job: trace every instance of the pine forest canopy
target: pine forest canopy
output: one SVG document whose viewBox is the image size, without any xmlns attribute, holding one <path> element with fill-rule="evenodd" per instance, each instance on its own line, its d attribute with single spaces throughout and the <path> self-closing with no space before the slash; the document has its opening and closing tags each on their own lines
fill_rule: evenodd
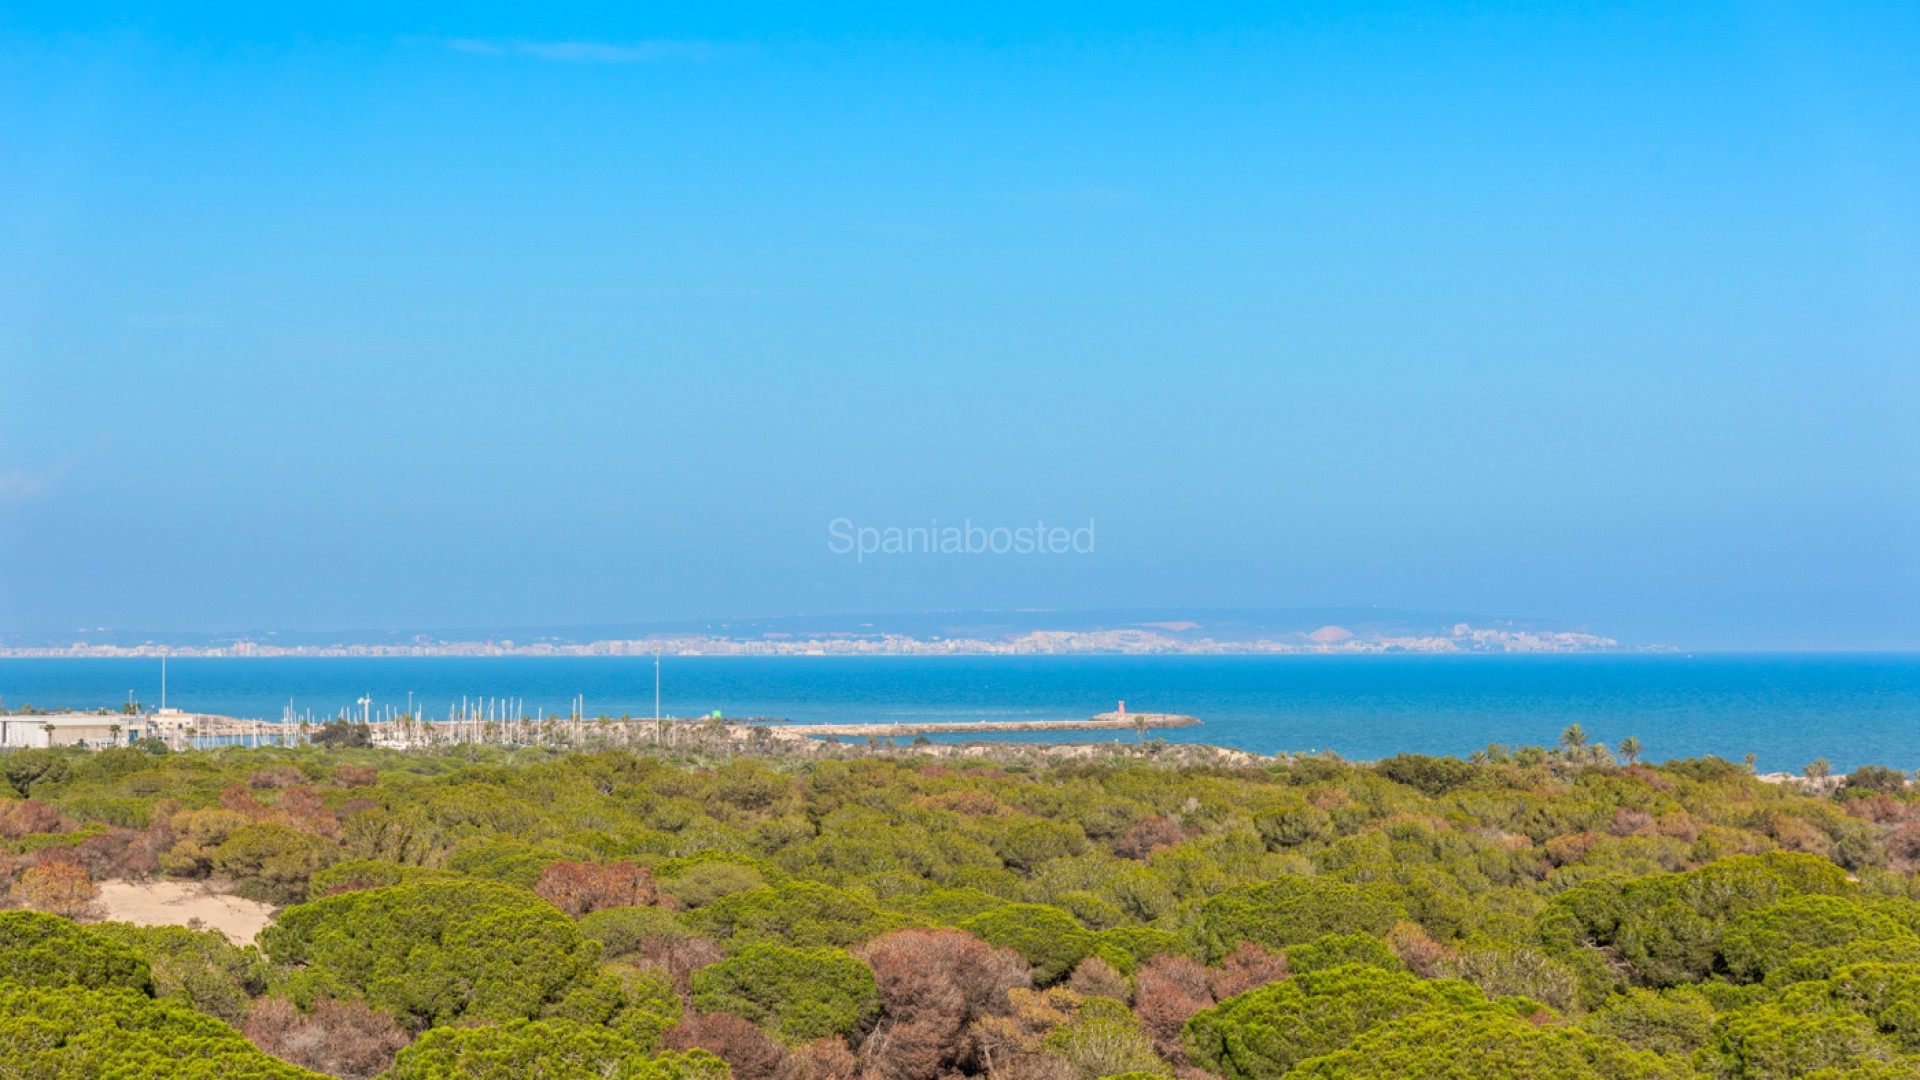
<svg viewBox="0 0 1920 1080">
<path fill-rule="evenodd" d="M 0 961 L 0 1077 L 624 1077 L 651 1080 L 1098 1080 L 1116 1076 L 1238 1080 L 1334 1077 L 1861 1078 L 1920 1077 L 1920 802 L 1891 769 L 1787 786 L 1716 759 L 1629 765 L 1577 736 L 1552 749 L 1491 750 L 1467 761 L 1406 755 L 1367 765 L 1309 757 L 1241 767 L 1168 764 L 1144 747 L 1063 766 L 1017 746 L 970 764 L 866 747 L 829 760 L 470 748 L 423 754 L 350 747 L 188 752 L 23 750 L 0 758 Z M 209 930 L 99 922 L 98 882 L 153 877 L 205 882 L 276 906 L 275 922 L 244 948 Z"/>
</svg>

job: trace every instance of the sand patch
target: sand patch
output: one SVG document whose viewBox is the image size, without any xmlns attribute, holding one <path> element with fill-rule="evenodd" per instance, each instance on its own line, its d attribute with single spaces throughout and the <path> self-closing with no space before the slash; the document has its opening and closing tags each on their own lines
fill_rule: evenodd
<svg viewBox="0 0 1920 1080">
<path fill-rule="evenodd" d="M 138 883 L 114 880 L 101 883 L 97 902 L 106 919 L 146 926 L 171 925 L 188 926 L 191 920 L 198 919 L 203 929 L 219 930 L 237 945 L 252 944 L 258 932 L 272 922 L 273 906 L 218 892 L 200 883 L 161 881 Z"/>
</svg>

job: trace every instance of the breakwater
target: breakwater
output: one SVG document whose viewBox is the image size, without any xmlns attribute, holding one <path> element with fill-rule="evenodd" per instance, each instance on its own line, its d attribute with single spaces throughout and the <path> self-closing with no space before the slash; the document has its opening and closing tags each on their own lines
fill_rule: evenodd
<svg viewBox="0 0 1920 1080">
<path fill-rule="evenodd" d="M 816 723 L 787 725 L 779 729 L 783 734 L 819 737 L 885 737 L 948 734 L 1040 733 L 1058 731 L 1121 730 L 1143 731 L 1198 726 L 1202 722 L 1193 716 L 1162 713 L 1117 714 L 1107 713 L 1089 719 L 1069 720 L 976 721 L 873 723 Z"/>
</svg>

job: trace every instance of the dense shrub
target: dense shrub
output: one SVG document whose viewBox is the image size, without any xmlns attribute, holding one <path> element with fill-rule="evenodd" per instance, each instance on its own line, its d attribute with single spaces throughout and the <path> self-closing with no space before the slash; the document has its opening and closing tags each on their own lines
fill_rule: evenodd
<svg viewBox="0 0 1920 1080">
<path fill-rule="evenodd" d="M 1861 794 L 1901 794 L 1907 789 L 1907 776 L 1901 771 L 1875 765 L 1864 765 L 1849 773 L 1842 784 L 1842 793 L 1846 795 Z"/>
<path fill-rule="evenodd" d="M 1435 964 L 1435 973 L 1473 983 L 1491 997 L 1524 997 L 1562 1010 L 1573 1009 L 1578 1002 L 1579 974 L 1572 966 L 1531 947 L 1508 943 L 1463 946 Z"/>
<path fill-rule="evenodd" d="M 1065 912 L 1051 906 L 1030 904 L 1007 904 L 962 922 L 961 928 L 998 947 L 1011 949 L 1031 964 L 1034 981 L 1043 985 L 1057 980 L 1067 974 L 1093 947 L 1096 938 Z"/>
<path fill-rule="evenodd" d="M 434 1029 L 400 1054 L 390 1080 L 539 1080 L 725 1080 L 729 1074 L 725 1064 L 705 1052 L 665 1053 L 650 1057 L 632 1043 L 608 1031 L 560 1020 L 534 1021 L 521 1020 L 493 1026 Z"/>
<path fill-rule="evenodd" d="M 1296 974 L 1322 970 L 1347 964 L 1369 965 L 1392 971 L 1404 970 L 1404 964 L 1391 952 L 1382 938 L 1364 934 L 1329 935 L 1290 950 L 1285 954 L 1287 969 Z"/>
<path fill-rule="evenodd" d="M 92 990 L 77 985 L 29 988 L 0 979 L 0 1075 L 28 1080 L 102 1077 L 114 1080 L 323 1080 L 319 1076 L 263 1054 L 231 1027 L 176 1003 L 157 1001 L 127 989 Z"/>
<path fill-rule="evenodd" d="M 312 874 L 309 880 L 308 899 L 317 899 L 339 893 L 421 882 L 458 880 L 459 875 L 450 872 L 404 865 L 381 859 L 354 859 L 335 863 Z"/>
<path fill-rule="evenodd" d="M 736 950 L 763 940 L 803 947 L 826 945 L 848 947 L 908 923 L 907 918 L 880 910 L 876 904 L 862 896 L 816 883 L 796 881 L 725 896 L 690 914 L 689 922 Z"/>
<path fill-rule="evenodd" d="M 31 912 L 0 912 L 0 978 L 30 988 L 56 988 L 74 986 L 89 989 L 123 989 L 150 995 L 154 986 L 150 966 L 132 949 L 103 935 L 86 930 L 61 917 Z"/>
<path fill-rule="evenodd" d="M 1650 986 L 1675 986 L 1702 980 L 1715 969 L 1730 920 L 1789 898 L 1807 895 L 1840 896 L 1849 890 L 1844 872 L 1830 861 L 1811 855 L 1774 853 L 1734 857 L 1681 873 L 1648 875 L 1632 881 L 1610 878 L 1573 888 L 1554 898 L 1537 920 L 1536 931 L 1550 953 L 1583 973 L 1583 995 L 1593 1004 L 1611 977 L 1595 970 L 1591 946 L 1609 947 L 1626 964 L 1633 981 Z"/>
<path fill-rule="evenodd" d="M 170 999 L 237 1026 L 246 1015 L 253 999 L 265 990 L 269 976 L 268 963 L 255 947 L 234 947 L 222 933 L 175 926 L 141 926 L 111 922 L 88 927 L 91 933 L 122 946 L 149 965 L 154 996 Z"/>
<path fill-rule="evenodd" d="M 606 1027 L 649 1052 L 658 1046 L 662 1035 L 683 1018 L 682 1006 L 676 974 L 659 968 L 616 964 L 605 969 L 597 976 L 582 981 L 544 1011 L 548 1017 Z"/>
<path fill-rule="evenodd" d="M 879 1011 L 879 995 L 873 972 L 863 962 L 841 950 L 829 947 L 798 949 L 764 943 L 748 946 L 736 955 L 695 973 L 692 981 L 693 1003 L 701 1012 L 728 1012 L 767 1026 L 789 1042 L 804 1042 L 831 1036 L 850 1036 L 862 1030 Z"/>
<path fill-rule="evenodd" d="M 1332 934 L 1367 934 L 1382 937 L 1406 912 L 1392 890 L 1380 886 L 1351 884 L 1330 879 L 1287 876 L 1259 885 L 1242 886 L 1206 901 L 1199 908 L 1191 930 L 1195 941 L 1211 960 L 1223 958 L 1242 942 L 1251 942 L 1278 951 Z"/>
<path fill-rule="evenodd" d="M 695 932 L 679 914 L 659 907 L 622 907 L 600 910 L 586 915 L 579 920 L 578 927 L 583 936 L 600 944 L 604 957 L 613 958 L 639 954 L 665 943 L 684 940 L 694 936 Z"/>
<path fill-rule="evenodd" d="M 1633 989 L 1609 999 L 1601 1009 L 1588 1016 L 1582 1023 L 1587 1030 L 1616 1038 L 1632 1047 L 1680 1058 L 1688 1058 L 1707 1041 L 1715 1018 L 1712 1006 L 1704 997 L 1691 991 L 1659 991 Z"/>
<path fill-rule="evenodd" d="M 1289 1075 L 1296 1080 L 1396 1080 L 1413 1077 L 1471 1077 L 1477 1080 L 1686 1080 L 1695 1074 L 1682 1064 L 1631 1048 L 1617 1040 L 1567 1027 L 1539 1026 L 1494 1011 L 1455 1015 L 1421 1012 L 1381 1025 L 1360 1036 L 1351 1046 L 1305 1061 Z"/>
<path fill-rule="evenodd" d="M 263 822 L 240 826 L 212 851 L 212 869 L 235 880 L 236 892 L 248 898 L 275 904 L 296 903 L 306 898 L 312 876 L 340 856 L 335 844 L 284 825 Z"/>
<path fill-rule="evenodd" d="M 1471 783 L 1481 771 L 1466 762 L 1450 757 L 1431 757 L 1413 754 L 1401 754 L 1379 761 L 1375 766 L 1376 771 L 1391 780 L 1417 789 L 1430 796 L 1439 796 Z"/>
<path fill-rule="evenodd" d="M 1892 1061 L 1897 1048 L 1867 1017 L 1847 1012 L 1806 1012 L 1778 1005 L 1765 1005 L 1724 1016 L 1714 1025 L 1709 1042 L 1696 1058 L 1710 1074 L 1763 1080 L 1804 1076 L 1827 1069 L 1839 1070 Z"/>
<path fill-rule="evenodd" d="M 415 884 L 344 893 L 288 909 L 260 936 L 263 949 L 276 962 L 298 968 L 288 987 L 292 997 L 303 1003 L 316 997 L 356 998 L 418 1024 L 442 1024 L 465 1019 L 486 1021 L 533 1018 L 597 972 L 598 951 L 566 916 L 531 894 L 501 885 L 474 882 Z"/>
<path fill-rule="evenodd" d="M 1193 1016 L 1185 1025 L 1183 1042 L 1194 1063 L 1235 1080 L 1275 1080 L 1306 1059 L 1338 1051 L 1375 1026 L 1419 1012 L 1438 1009 L 1451 1015 L 1489 1007 L 1483 994 L 1466 983 L 1448 980 L 1421 980 L 1409 974 L 1367 966 L 1350 965 L 1302 975 L 1230 998 Z"/>
<path fill-rule="evenodd" d="M 1822 949 L 1898 939 L 1920 941 L 1913 931 L 1885 914 L 1867 908 L 1852 899 L 1823 895 L 1796 896 L 1740 916 L 1728 924 L 1720 945 L 1725 968 L 1737 979 L 1758 980 L 1794 959 Z"/>
<path fill-rule="evenodd" d="M 33 1080 L 96 1075 L 106 1042 L 124 1043 L 140 1077 L 142 1024 L 171 1032 L 172 1072 L 198 1069 L 197 1039 L 235 1075 L 284 1075 L 221 1028 L 181 1028 L 182 1006 L 229 1022 L 292 1064 L 339 1076 L 583 1075 L 677 1069 L 655 1051 L 709 1049 L 741 1080 L 1100 1080 L 1101 1075 L 1591 1077 L 1683 1075 L 1875 1080 L 1914 1073 L 1920 1038 L 1920 802 L 1871 769 L 1835 796 L 1756 781 L 1745 768 L 1712 761 L 1622 768 L 1589 751 L 1491 748 L 1471 761 L 1405 755 L 1370 766 L 1301 758 L 1276 767 L 1165 768 L 1193 748 L 1121 747 L 1061 768 L 1025 747 L 986 748 L 987 762 L 934 761 L 898 751 L 822 747 L 820 762 L 722 760 L 723 730 L 701 728 L 658 742 L 660 757 L 485 746 L 403 756 L 375 750 L 67 751 L 0 754 L 0 890 L 48 877 L 232 876 L 249 894 L 300 903 L 262 936 L 265 955 L 193 929 L 75 925 L 28 912 L 0 915 L 0 980 L 35 982 L 48 996 L 0 1031 L 62 1031 L 71 1059 L 34 1059 Z M 97 1034 L 34 1026 L 91 986 L 123 987 L 133 1001 Z"/>
<path fill-rule="evenodd" d="M 1108 1077 L 1135 1072 L 1154 1072 L 1162 1067 L 1151 1040 L 1125 1005 L 1111 998 L 1093 997 L 1084 1001 L 1072 1021 L 1049 1033 L 1043 1043 L 1045 1049 L 1073 1065 L 1085 1077 Z"/>
</svg>

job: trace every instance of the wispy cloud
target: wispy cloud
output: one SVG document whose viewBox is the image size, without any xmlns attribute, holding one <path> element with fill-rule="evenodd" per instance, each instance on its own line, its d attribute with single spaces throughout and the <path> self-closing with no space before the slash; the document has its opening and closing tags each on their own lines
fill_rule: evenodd
<svg viewBox="0 0 1920 1080">
<path fill-rule="evenodd" d="M 730 47 L 707 42 L 676 40 L 647 40 L 629 43 L 570 41 L 482 40 L 484 39 L 451 39 L 444 44 L 451 50 L 483 56 L 522 56 L 558 62 L 616 64 L 712 59 L 726 51 L 730 51 Z"/>
<path fill-rule="evenodd" d="M 72 471 L 76 463 L 74 459 L 68 458 L 39 469 L 15 468 L 0 471 L 0 503 L 19 503 L 35 498 L 51 490 Z"/>
</svg>

